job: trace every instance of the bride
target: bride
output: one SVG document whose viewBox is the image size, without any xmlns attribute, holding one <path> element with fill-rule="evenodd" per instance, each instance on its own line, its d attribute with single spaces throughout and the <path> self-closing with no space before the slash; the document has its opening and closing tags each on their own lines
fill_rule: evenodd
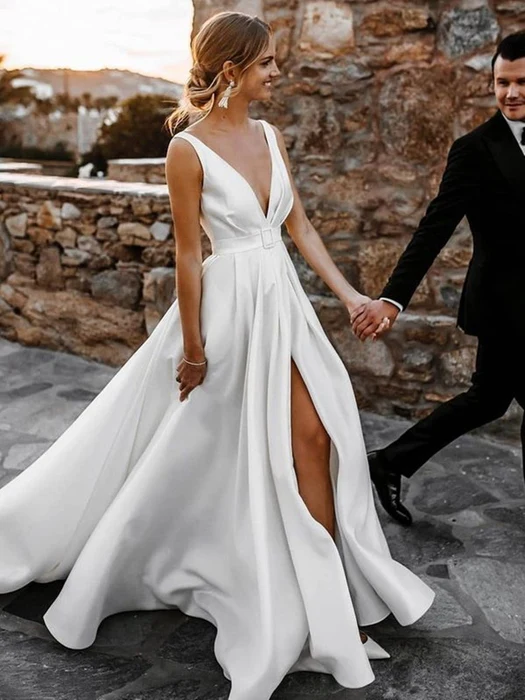
<svg viewBox="0 0 525 700">
<path fill-rule="evenodd" d="M 249 103 L 270 98 L 277 70 L 272 32 L 261 19 L 238 13 L 221 13 L 207 21 L 193 41 L 194 63 L 181 108 L 171 117 L 171 126 L 196 111 L 203 117 L 173 138 L 167 156 L 167 177 L 175 226 L 178 298 L 149 338 L 90 405 L 43 456 L 0 491 L 0 593 L 15 590 L 33 581 L 67 580 L 43 619 L 52 635 L 65 646 L 79 650 L 93 644 L 101 620 L 120 611 L 176 608 L 216 625 L 215 655 L 231 685 L 230 700 L 267 700 L 289 671 L 310 670 L 332 674 L 343 687 L 362 687 L 374 679 L 369 659 L 389 656 L 359 629 L 393 614 L 402 625 L 412 624 L 429 608 L 433 591 L 391 557 L 375 511 L 358 411 L 346 369 L 327 338 L 302 287 L 280 235 L 283 222 L 301 254 L 351 313 L 367 300 L 343 278 L 307 218 L 292 180 L 282 135 L 266 122 L 248 118 Z M 213 254 L 202 263 L 200 225 L 211 239 Z"/>
</svg>

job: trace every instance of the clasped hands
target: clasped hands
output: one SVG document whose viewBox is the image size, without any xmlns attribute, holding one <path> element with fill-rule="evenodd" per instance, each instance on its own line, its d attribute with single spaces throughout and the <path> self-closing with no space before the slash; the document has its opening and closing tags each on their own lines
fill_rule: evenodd
<svg viewBox="0 0 525 700">
<path fill-rule="evenodd" d="M 383 300 L 373 300 L 361 294 L 358 303 L 348 308 L 352 329 L 361 342 L 370 337 L 374 340 L 390 330 L 399 313 L 399 309 L 395 305 Z M 203 383 L 207 370 L 206 360 L 195 363 L 182 359 L 178 365 L 176 379 L 179 384 L 180 394 L 180 401 L 184 401 L 195 387 Z"/>
<path fill-rule="evenodd" d="M 370 337 L 374 340 L 390 330 L 399 314 L 399 310 L 395 305 L 383 300 L 373 300 L 366 297 L 366 301 L 360 304 L 350 311 L 350 318 L 352 329 L 356 336 L 362 341 Z"/>
</svg>

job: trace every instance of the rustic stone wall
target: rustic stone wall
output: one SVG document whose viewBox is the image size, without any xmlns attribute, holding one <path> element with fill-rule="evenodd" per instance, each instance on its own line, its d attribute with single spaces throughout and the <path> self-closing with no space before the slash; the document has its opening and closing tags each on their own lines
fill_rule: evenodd
<svg viewBox="0 0 525 700">
<path fill-rule="evenodd" d="M 380 292 L 398 256 L 410 238 L 438 186 L 448 150 L 453 140 L 494 114 L 495 105 L 490 86 L 490 59 L 499 37 L 525 27 L 525 3 L 520 0 L 254 0 L 195 0 L 194 31 L 217 10 L 232 9 L 259 15 L 273 26 L 277 41 L 277 55 L 282 74 L 271 103 L 253 113 L 275 123 L 284 133 L 304 206 L 339 266 L 361 290 L 373 296 Z M 427 276 L 393 333 L 374 344 L 360 345 L 344 332 L 345 316 L 332 305 L 328 290 L 299 262 L 303 281 L 309 293 L 318 296 L 321 315 L 349 366 L 363 406 L 413 417 L 421 416 L 468 384 L 475 352 L 474 342 L 455 329 L 455 316 L 471 248 L 469 230 L 463 222 Z"/>
<path fill-rule="evenodd" d="M 171 301 L 174 286 L 173 261 L 173 238 L 166 186 L 160 186 L 22 175 L 0 174 L 0 332 L 4 337 L 27 344 L 69 351 L 115 365 L 121 365 L 145 339 Z"/>
<path fill-rule="evenodd" d="M 108 166 L 107 177 L 110 179 L 125 182 L 143 182 L 153 184 L 161 184 L 166 182 L 165 177 L 165 158 L 141 158 L 139 159 L 114 159 L 108 161 Z"/>
<path fill-rule="evenodd" d="M 12 161 L 8 159 L 4 159 L 0 158 L 0 173 L 5 173 L 9 172 L 13 173 L 34 174 L 41 174 L 43 169 L 41 164 L 35 163 L 29 163 L 17 161 Z"/>
</svg>

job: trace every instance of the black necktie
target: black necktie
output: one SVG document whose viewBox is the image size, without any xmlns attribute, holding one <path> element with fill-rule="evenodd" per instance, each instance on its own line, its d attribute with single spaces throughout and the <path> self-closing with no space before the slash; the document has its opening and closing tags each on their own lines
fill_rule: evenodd
<svg viewBox="0 0 525 700">
<path fill-rule="evenodd" d="M 525 145 L 525 126 L 522 131 L 521 138 L 521 142 L 520 140 L 521 145 Z"/>
</svg>

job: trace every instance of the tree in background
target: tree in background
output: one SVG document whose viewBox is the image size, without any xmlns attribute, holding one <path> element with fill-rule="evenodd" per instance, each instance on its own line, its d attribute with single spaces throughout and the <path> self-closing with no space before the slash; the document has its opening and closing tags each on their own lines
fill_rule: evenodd
<svg viewBox="0 0 525 700">
<path fill-rule="evenodd" d="M 118 158 L 133 158 L 164 157 L 171 137 L 164 124 L 166 118 L 173 108 L 173 99 L 167 96 L 159 95 L 142 95 L 138 94 L 122 102 L 117 119 L 112 124 L 103 124 L 97 144 L 107 160 Z"/>
<path fill-rule="evenodd" d="M 0 106 L 9 103 L 17 103 L 28 104 L 34 99 L 30 88 L 26 86 L 14 87 L 12 81 L 25 76 L 19 71 L 8 71 L 1 68 L 5 60 L 5 55 L 0 54 Z"/>
<path fill-rule="evenodd" d="M 1 68 L 5 60 L 5 55 L 0 54 L 0 144 L 5 144 L 5 128 L 1 118 L 2 107 L 6 105 L 23 104 L 28 104 L 33 98 L 31 91 L 28 87 L 14 87 L 12 83 L 17 77 L 22 77 L 20 71 L 8 71 Z"/>
<path fill-rule="evenodd" d="M 95 109 L 99 111 L 105 111 L 113 108 L 118 104 L 119 98 L 116 96 L 107 96 L 92 98 L 90 93 L 83 93 L 82 98 L 74 97 L 67 93 L 61 92 L 47 98 L 40 98 L 33 96 L 32 99 L 36 112 L 40 114 L 49 114 L 54 111 L 57 110 L 63 113 L 73 112 L 77 112 L 79 106 L 83 106 L 87 109 Z"/>
<path fill-rule="evenodd" d="M 108 96 L 103 96 L 95 98 L 93 102 L 95 109 L 102 110 L 107 110 L 116 107 L 119 101 L 119 97 L 114 95 Z"/>
<path fill-rule="evenodd" d="M 34 106 L 34 110 L 36 114 L 47 115 L 51 114 L 56 108 L 55 104 L 53 99 L 49 98 L 42 98 L 34 97 L 33 102 Z"/>
<path fill-rule="evenodd" d="M 93 104 L 93 98 L 91 93 L 89 92 L 83 92 L 80 99 L 81 104 L 87 108 L 87 109 L 91 109 L 94 105 Z"/>
<path fill-rule="evenodd" d="M 72 97 L 68 92 L 64 92 L 54 94 L 53 100 L 56 108 L 65 113 L 70 112 L 76 112 L 80 104 L 80 99 L 77 97 Z"/>
</svg>

